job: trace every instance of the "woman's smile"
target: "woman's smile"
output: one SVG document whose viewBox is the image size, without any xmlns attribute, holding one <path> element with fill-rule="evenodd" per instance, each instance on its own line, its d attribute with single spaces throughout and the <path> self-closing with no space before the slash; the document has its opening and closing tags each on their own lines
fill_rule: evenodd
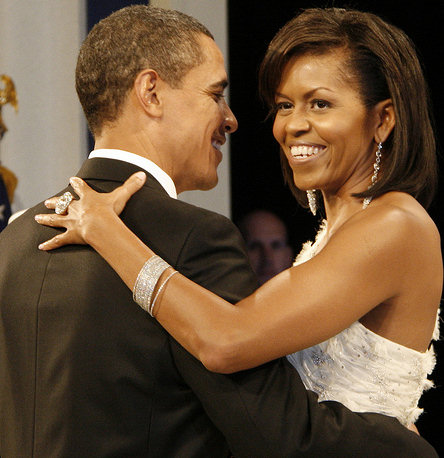
<svg viewBox="0 0 444 458">
<path fill-rule="evenodd" d="M 317 156 L 325 149 L 325 146 L 315 145 L 299 145 L 295 146 L 291 146 L 290 151 L 291 157 L 297 159 L 301 160 Z"/>
</svg>

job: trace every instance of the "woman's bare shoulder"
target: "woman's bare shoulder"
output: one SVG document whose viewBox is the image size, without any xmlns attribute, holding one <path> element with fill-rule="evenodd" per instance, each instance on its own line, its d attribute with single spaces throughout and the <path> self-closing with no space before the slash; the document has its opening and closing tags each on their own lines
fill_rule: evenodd
<svg viewBox="0 0 444 458">
<path fill-rule="evenodd" d="M 363 212 L 359 222 L 361 232 L 365 234 L 372 231 L 377 232 L 374 236 L 375 244 L 387 255 L 380 257 L 386 265 L 380 268 L 389 267 L 384 274 L 397 285 L 397 294 L 377 307 L 362 319 L 363 324 L 387 338 L 420 351 L 426 351 L 434 326 L 442 290 L 443 269 L 440 236 L 436 225 L 425 209 L 410 195 L 398 192 L 390 192 L 377 199 Z"/>
<path fill-rule="evenodd" d="M 420 203 L 409 194 L 401 192 L 389 192 L 374 201 L 374 214 L 369 210 L 369 217 L 380 218 L 382 224 L 389 224 L 391 228 L 395 230 L 398 235 L 407 236 L 410 240 L 430 244 L 432 248 L 440 248 L 440 237 L 438 229 L 432 218 Z"/>
<path fill-rule="evenodd" d="M 407 194 L 398 192 L 390 192 L 372 201 L 369 207 L 356 213 L 339 228 L 331 237 L 325 249 L 324 256 L 331 255 L 339 258 L 345 253 L 353 258 L 367 274 L 371 274 L 370 269 L 375 269 L 380 273 L 385 270 L 392 280 L 397 279 L 400 286 L 404 288 L 406 278 L 411 278 L 431 275 L 434 279 L 439 277 L 442 267 L 442 261 L 440 237 L 437 227 L 426 211 L 414 198 Z M 422 271 L 418 275 L 418 266 Z"/>
<path fill-rule="evenodd" d="M 374 234 L 376 238 L 382 242 L 393 243 L 397 246 L 399 243 L 416 244 L 435 250 L 440 248 L 440 237 L 438 229 L 432 218 L 416 199 L 408 194 L 401 192 L 389 192 L 372 201 L 368 208 L 358 213 L 349 221 L 350 229 L 361 235 L 368 234 Z"/>
</svg>

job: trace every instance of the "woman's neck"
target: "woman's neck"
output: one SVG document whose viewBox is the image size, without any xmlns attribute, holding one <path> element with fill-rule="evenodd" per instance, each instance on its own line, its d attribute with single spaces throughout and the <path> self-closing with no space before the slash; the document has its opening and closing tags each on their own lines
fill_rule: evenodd
<svg viewBox="0 0 444 458">
<path fill-rule="evenodd" d="M 353 216 L 362 210 L 362 200 L 350 195 L 344 196 L 332 195 L 334 196 L 327 196 L 323 194 L 324 200 L 324 205 L 326 214 L 327 226 L 327 235 L 329 239 L 346 221 L 347 221 Z"/>
</svg>

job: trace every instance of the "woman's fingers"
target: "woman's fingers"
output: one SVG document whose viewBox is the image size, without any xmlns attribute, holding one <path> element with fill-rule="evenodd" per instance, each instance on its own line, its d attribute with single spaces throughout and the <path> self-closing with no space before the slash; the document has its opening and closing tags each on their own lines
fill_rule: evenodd
<svg viewBox="0 0 444 458">
<path fill-rule="evenodd" d="M 115 189 L 112 193 L 115 199 L 114 204 L 114 209 L 118 215 L 120 214 L 125 206 L 130 197 L 142 187 L 145 182 L 146 178 L 146 174 L 143 172 L 136 172 L 127 179 L 122 185 Z"/>
<path fill-rule="evenodd" d="M 69 231 L 58 235 L 47 241 L 40 244 L 38 248 L 43 251 L 48 251 L 70 244 L 83 244 L 83 240 L 76 238 L 78 237 L 73 237 L 72 233 Z"/>
<path fill-rule="evenodd" d="M 80 198 L 84 196 L 88 191 L 92 191 L 92 190 L 85 181 L 78 177 L 71 177 L 69 181 L 71 185 L 76 193 Z"/>
<path fill-rule="evenodd" d="M 72 223 L 69 218 L 63 215 L 51 214 L 39 214 L 35 216 L 35 220 L 40 224 L 52 227 L 60 227 L 67 228 L 66 232 L 59 234 L 47 241 L 37 246 L 41 250 L 47 251 L 62 247 L 62 246 L 70 244 L 83 244 L 85 243 L 83 239 L 77 231 L 71 227 Z"/>
<path fill-rule="evenodd" d="M 60 235 L 58 235 L 49 240 L 38 245 L 38 248 L 43 251 L 48 251 L 59 247 L 63 245 L 61 245 L 62 240 Z M 63 233 L 62 236 L 64 235 Z"/>
<path fill-rule="evenodd" d="M 133 174 L 124 182 L 123 186 L 126 187 L 127 191 L 132 195 L 142 187 L 146 180 L 146 175 L 144 172 L 140 171 Z"/>
<path fill-rule="evenodd" d="M 46 207 L 46 208 L 51 209 L 55 209 L 56 204 L 60 197 L 54 197 L 47 199 L 44 203 Z"/>
<path fill-rule="evenodd" d="M 66 229 L 64 218 L 65 220 L 64 215 L 60 215 L 53 213 L 55 214 L 39 214 L 35 216 L 35 220 L 40 224 L 47 226 L 54 227 L 65 227 Z M 48 208 L 52 208 L 49 205 Z"/>
<path fill-rule="evenodd" d="M 145 182 L 146 178 L 146 174 L 143 172 L 136 172 L 127 179 L 124 183 L 109 194 L 105 193 L 97 197 L 97 199 L 108 199 L 112 195 L 111 201 L 113 201 L 112 205 L 117 214 L 120 214 L 131 196 L 141 188 Z M 71 177 L 69 181 L 73 189 L 80 199 L 84 198 L 88 194 L 92 193 L 93 197 L 96 193 L 91 189 L 85 181 L 77 177 Z M 55 209 L 55 208 L 60 196 L 57 196 L 47 199 L 45 203 L 46 208 L 51 209 Z M 110 205 L 110 201 L 103 200 L 103 205 L 106 201 Z M 91 203 L 95 203 L 95 200 L 91 200 Z"/>
<path fill-rule="evenodd" d="M 39 245 L 39 249 L 47 251 L 55 249 L 68 244 L 84 244 L 87 237 L 88 231 L 94 231 L 94 226 L 106 212 L 110 212 L 120 214 L 130 197 L 142 187 L 146 179 L 146 174 L 143 172 L 137 172 L 129 177 L 123 184 L 110 193 L 97 193 L 91 188 L 81 179 L 77 177 L 71 177 L 70 182 L 74 192 L 79 196 L 79 199 L 74 200 L 69 204 L 66 215 L 59 215 L 54 213 L 48 214 L 40 214 L 35 216 L 35 220 L 40 224 L 52 227 L 61 227 L 66 229 L 66 231 Z M 49 209 L 55 209 L 55 208 L 60 197 L 56 196 L 46 200 L 44 205 Z"/>
</svg>

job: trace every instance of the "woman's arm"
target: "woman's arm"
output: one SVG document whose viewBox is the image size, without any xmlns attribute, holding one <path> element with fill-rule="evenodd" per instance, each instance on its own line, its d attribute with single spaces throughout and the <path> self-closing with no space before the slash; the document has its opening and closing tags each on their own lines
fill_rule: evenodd
<svg viewBox="0 0 444 458">
<path fill-rule="evenodd" d="M 411 220 L 400 211 L 374 211 L 366 209 L 364 225 L 362 216 L 346 223 L 330 240 L 326 247 L 310 261 L 282 272 L 234 307 L 229 303 L 179 274 L 172 277 L 160 294 L 154 310 L 155 317 L 169 333 L 211 370 L 228 373 L 248 368 L 321 342 L 341 331 L 379 304 L 389 301 L 402 291 L 403 282 L 412 280 L 407 274 L 416 260 L 399 254 L 408 251 L 412 241 Z M 96 194 L 83 182 L 77 179 L 72 184 L 82 201 L 70 204 L 68 216 L 44 215 L 39 218 L 44 224 L 67 227 L 67 231 L 40 248 L 51 249 L 67 243 L 88 243 L 99 252 L 132 290 L 141 267 L 154 253 L 129 230 L 117 216 L 112 194 Z"/>
</svg>

